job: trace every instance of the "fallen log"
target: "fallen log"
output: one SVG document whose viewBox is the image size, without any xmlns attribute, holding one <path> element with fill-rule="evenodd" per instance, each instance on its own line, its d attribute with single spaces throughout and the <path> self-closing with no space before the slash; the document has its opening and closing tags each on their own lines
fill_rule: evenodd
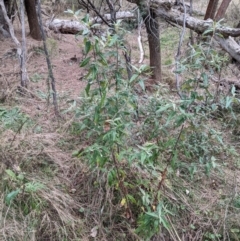
<svg viewBox="0 0 240 241">
<path fill-rule="evenodd" d="M 185 22 L 187 28 L 188 28 L 199 34 L 201 34 L 205 33 L 210 34 L 214 32 L 214 37 L 215 39 L 221 47 L 223 49 L 233 58 L 240 63 L 240 47 L 237 43 L 232 37 L 235 37 L 240 36 L 240 28 L 232 28 L 219 25 L 214 26 L 214 22 L 210 19 L 206 20 L 197 19 L 188 15 L 184 16 L 185 15 L 175 10 L 167 11 L 163 8 L 157 8 L 159 9 L 155 10 L 159 17 L 163 18 L 167 21 L 172 23 L 176 25 L 183 26 L 184 22 Z"/>
<path fill-rule="evenodd" d="M 123 19 L 128 19 L 135 18 L 135 16 L 132 12 L 126 11 L 120 11 L 116 13 L 116 20 Z M 96 17 L 92 19 L 92 23 L 94 24 L 95 23 L 102 23 L 103 21 L 100 17 Z M 111 19 L 111 14 L 104 14 L 103 18 L 107 21 L 110 21 Z"/>
<path fill-rule="evenodd" d="M 85 26 L 78 21 L 71 20 L 67 20 L 55 19 L 52 21 L 47 21 L 46 24 L 49 29 L 52 30 L 57 33 L 73 34 L 82 33 L 86 28 Z"/>
<path fill-rule="evenodd" d="M 73 34 L 82 33 L 86 28 L 86 26 L 80 22 L 75 20 L 67 20 L 55 19 L 51 21 L 47 21 L 46 24 L 49 29 L 59 33 Z M 122 19 L 128 19 L 136 17 L 134 15 L 134 14 L 128 11 L 124 11 L 122 12 L 117 12 L 116 14 L 116 18 L 117 20 Z M 104 21 L 99 17 L 95 17 L 90 20 L 91 25 L 95 24 L 96 23 L 101 23 Z M 107 21 L 109 21 L 111 20 L 111 16 L 110 14 L 106 14 L 102 17 Z"/>
<path fill-rule="evenodd" d="M 236 37 L 240 36 L 240 28 L 235 28 L 227 27 L 220 25 L 216 24 L 212 19 L 204 20 L 199 19 L 192 17 L 188 15 L 184 16 L 184 14 L 180 13 L 181 12 L 175 10 L 167 11 L 162 8 L 159 8 L 155 11 L 158 16 L 163 18 L 167 21 L 178 25 L 183 26 L 184 20 L 186 24 L 186 27 L 200 34 L 201 34 L 208 30 L 213 30 L 211 31 L 218 34 L 221 36 L 226 38 L 230 36 L 232 37 Z"/>
<path fill-rule="evenodd" d="M 226 39 L 218 37 L 220 36 L 215 36 L 215 38 L 220 45 L 225 51 L 229 53 L 230 56 L 238 62 L 240 63 L 240 47 L 235 40 L 231 37 L 230 37 Z"/>
<path fill-rule="evenodd" d="M 208 34 L 215 32 L 214 37 L 219 44 L 229 55 L 240 63 L 240 47 L 232 37 L 240 36 L 240 28 L 236 28 L 226 27 L 221 25 L 215 24 L 213 20 L 209 19 L 207 20 L 203 20 L 192 17 L 187 14 L 185 15 L 175 9 L 173 9 L 175 1 L 173 0 L 151 0 L 149 3 L 149 7 L 153 9 L 158 16 L 173 24 L 181 26 L 185 23 L 187 28 L 191 29 L 197 33 L 202 34 L 208 32 Z M 47 22 L 48 28 L 57 32 L 75 34 L 83 32 L 86 28 L 84 25 L 77 21 L 69 20 L 65 20 L 55 19 L 51 22 Z M 116 19 L 134 18 L 134 14 L 128 11 L 122 12 L 116 12 Z M 96 23 L 100 23 L 103 21 L 100 17 L 96 17 L 90 20 L 92 24 Z M 110 14 L 105 14 L 104 19 L 108 22 L 111 18 Z M 129 2 L 136 3 L 140 0 L 129 0 Z"/>
</svg>

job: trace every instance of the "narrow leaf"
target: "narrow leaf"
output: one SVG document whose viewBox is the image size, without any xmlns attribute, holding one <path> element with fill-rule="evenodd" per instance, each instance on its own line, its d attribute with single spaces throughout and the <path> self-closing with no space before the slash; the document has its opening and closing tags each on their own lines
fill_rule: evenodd
<svg viewBox="0 0 240 241">
<path fill-rule="evenodd" d="M 11 201 L 15 199 L 15 197 L 19 194 L 20 190 L 21 189 L 16 189 L 18 190 L 15 190 L 11 192 L 8 194 L 7 195 L 5 199 L 6 202 L 9 206 L 11 202 Z"/>
<path fill-rule="evenodd" d="M 80 64 L 80 67 L 84 67 L 85 66 L 89 63 L 90 59 L 90 57 L 85 58 Z"/>
</svg>

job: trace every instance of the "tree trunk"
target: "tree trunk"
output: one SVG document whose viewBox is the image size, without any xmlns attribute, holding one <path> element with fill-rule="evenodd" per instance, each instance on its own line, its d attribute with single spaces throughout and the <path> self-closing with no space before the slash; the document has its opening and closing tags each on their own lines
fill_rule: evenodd
<svg viewBox="0 0 240 241">
<path fill-rule="evenodd" d="M 32 38 L 38 40 L 42 40 L 41 32 L 40 29 L 37 16 L 35 4 L 35 0 L 25 0 L 25 6 L 28 18 L 29 27 L 30 29 L 30 34 Z"/>
<path fill-rule="evenodd" d="M 218 21 L 223 18 L 229 5 L 231 1 L 232 0 L 223 0 L 220 6 L 216 15 L 215 20 Z"/>
<path fill-rule="evenodd" d="M 52 92 L 53 99 L 54 111 L 56 116 L 59 117 L 60 115 L 58 107 L 57 95 L 55 78 L 54 78 L 52 66 L 47 48 L 46 41 L 46 37 L 44 32 L 42 20 L 41 13 L 41 4 L 40 0 L 35 0 L 37 1 L 38 11 L 36 12 L 38 17 L 39 25 L 38 25 L 41 32 L 41 36 L 42 36 L 44 50 L 47 64 L 48 68 L 48 88 L 49 94 L 50 96 L 50 92 Z M 50 89 L 50 85 L 51 83 L 51 90 Z M 50 78 L 50 82 L 49 81 Z"/>
<path fill-rule="evenodd" d="M 143 16 L 148 36 L 149 51 L 150 57 L 150 66 L 152 70 L 152 77 L 156 83 L 157 83 L 161 82 L 161 61 L 160 36 L 159 25 L 155 14 L 151 9 L 148 14 Z"/>
<path fill-rule="evenodd" d="M 13 22 L 15 13 L 16 4 L 15 0 L 4 0 L 4 3 L 8 18 Z M 9 32 L 9 28 L 7 22 L 5 20 L 2 12 L 0 8 L 0 35 L 3 35 L 3 37 L 8 37 L 10 36 Z"/>
<path fill-rule="evenodd" d="M 22 37 L 22 46 L 21 61 L 20 65 L 21 69 L 21 86 L 25 88 L 27 88 L 27 83 L 28 79 L 26 65 L 26 42 L 25 27 L 25 23 L 24 4 L 24 0 L 20 0 L 20 13 L 21 19 Z"/>
<path fill-rule="evenodd" d="M 210 18 L 210 19 L 214 19 L 216 13 L 219 0 L 209 0 L 208 6 L 206 12 L 204 19 L 205 20 L 206 20 Z"/>
<path fill-rule="evenodd" d="M 7 14 L 10 20 L 13 22 L 15 13 L 16 5 L 16 1 L 14 0 L 5 0 L 4 2 L 6 10 L 7 10 Z"/>
<path fill-rule="evenodd" d="M 146 28 L 148 36 L 149 49 L 150 57 L 150 67 L 152 70 L 152 77 L 155 83 L 157 83 L 161 82 L 162 78 L 161 73 L 161 60 L 160 35 L 159 26 L 156 13 L 155 12 L 155 6 L 161 8 L 161 7 L 166 10 L 170 10 L 172 6 L 175 2 L 171 1 L 154 0 L 150 1 L 152 6 L 150 7 L 146 0 L 126 0 L 129 2 L 137 4 L 139 8 L 142 17 L 145 23 Z"/>
</svg>

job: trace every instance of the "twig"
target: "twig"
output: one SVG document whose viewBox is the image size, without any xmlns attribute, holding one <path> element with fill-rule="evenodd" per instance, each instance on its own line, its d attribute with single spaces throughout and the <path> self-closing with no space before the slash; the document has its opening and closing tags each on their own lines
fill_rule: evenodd
<svg viewBox="0 0 240 241">
<path fill-rule="evenodd" d="M 10 144 L 9 150 L 10 149 L 12 145 L 16 138 L 17 134 L 20 134 L 20 132 L 24 125 L 28 120 L 27 118 L 26 120 L 22 122 L 15 134 Z"/>
<path fill-rule="evenodd" d="M 14 29 L 12 24 L 7 14 L 7 13 L 3 0 L 0 0 L 0 7 L 1 7 L 4 18 L 8 26 L 11 37 L 16 45 L 17 47 L 17 52 L 20 65 L 21 72 L 22 74 L 21 81 L 21 85 L 22 87 L 26 87 L 26 76 L 25 61 L 25 55 L 24 50 L 25 52 L 25 46 L 23 41 L 22 49 L 20 43 L 16 37 L 14 33 Z M 22 22 L 22 34 L 25 34 L 25 30 L 24 25 Z M 23 20 L 21 21 L 24 22 Z M 22 1 L 24 0 L 20 0 Z"/>
<path fill-rule="evenodd" d="M 89 0 L 87 0 L 87 4 L 84 0 L 78 0 L 79 4 L 82 4 L 80 3 L 84 4 L 84 5 L 88 10 L 89 12 L 89 8 L 88 5 L 90 5 L 91 9 L 95 12 L 98 17 L 102 19 L 102 20 L 106 25 L 110 27 L 110 24 L 104 19 L 102 15 L 96 8 L 93 3 Z"/>
<path fill-rule="evenodd" d="M 25 27 L 24 9 L 24 1 L 22 0 L 20 2 L 20 14 L 21 18 L 22 40 L 22 45 L 21 60 L 21 64 L 20 68 L 21 72 L 21 86 L 25 88 L 27 88 L 27 81 L 28 79 L 26 67 L 26 44 Z"/>
<path fill-rule="evenodd" d="M 51 80 L 51 84 L 53 100 L 54 110 L 56 116 L 60 116 L 58 108 L 57 97 L 57 95 L 55 83 L 55 79 L 53 73 L 52 67 L 49 55 L 46 44 L 46 37 L 43 28 L 41 13 L 41 5 L 40 0 L 37 0 L 38 7 L 37 11 L 39 23 L 40 28 L 42 36 L 44 49 L 45 54 L 48 68 L 49 73 L 49 77 Z"/>
<path fill-rule="evenodd" d="M 6 221 L 7 216 L 11 206 L 11 201 L 10 204 L 7 209 L 4 219 L 3 226 L 4 224 L 3 231 L 3 235 L 6 241 L 8 240 L 5 233 Z"/>
<path fill-rule="evenodd" d="M 131 57 L 131 50 L 129 47 L 129 52 L 127 49 L 123 51 L 123 54 L 125 58 L 126 64 L 126 68 L 128 76 L 128 80 L 130 80 L 132 76 L 132 72 Z"/>
<path fill-rule="evenodd" d="M 122 193 L 126 201 L 127 207 L 127 211 L 130 217 L 130 220 L 132 220 L 132 213 L 129 202 L 128 198 L 127 194 L 128 195 L 126 188 L 124 185 L 124 183 L 121 179 L 121 178 L 118 165 L 114 152 L 112 150 L 112 155 L 114 163 L 115 169 L 116 167 L 117 177 L 119 182 L 119 186 Z"/>
<path fill-rule="evenodd" d="M 194 45 L 194 39 L 193 32 L 194 31 L 190 30 L 190 39 L 191 45 Z M 192 16 L 193 8 L 193 0 L 190 0 L 190 8 L 189 15 Z"/>
<path fill-rule="evenodd" d="M 178 69 L 179 61 L 181 53 L 181 49 L 186 28 L 186 8 L 184 0 L 182 0 L 184 9 L 184 14 L 183 27 L 180 38 L 177 51 L 176 58 L 175 57 L 176 70 Z M 176 75 L 176 84 L 177 92 L 180 98 L 183 99 L 183 94 L 181 92 L 180 86 L 178 73 L 174 74 Z"/>
</svg>

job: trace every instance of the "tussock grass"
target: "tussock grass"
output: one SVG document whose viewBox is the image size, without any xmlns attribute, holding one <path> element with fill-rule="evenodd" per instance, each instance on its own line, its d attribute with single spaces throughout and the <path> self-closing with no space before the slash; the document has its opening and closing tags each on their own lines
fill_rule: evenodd
<svg viewBox="0 0 240 241">
<path fill-rule="evenodd" d="M 24 129 L 17 133 L 10 129 L 1 128 L 0 157 L 2 161 L 0 170 L 2 182 L 1 181 L 0 228 L 1 240 L 93 240 L 95 235 L 98 240 L 142 240 L 133 231 L 136 226 L 136 218 L 139 211 L 138 205 L 131 204 L 133 220 L 129 222 L 125 207 L 121 203 L 121 197 L 117 188 L 108 186 L 107 174 L 95 168 L 91 170 L 84 164 L 85 160 L 73 158 L 71 154 L 72 150 L 84 148 L 88 143 L 86 136 L 74 136 L 65 129 L 72 123 L 57 124 L 53 120 L 53 127 L 48 127 L 43 123 L 36 123 L 44 127 L 41 133 L 33 133 L 34 125 Z M 194 179 L 189 176 L 189 166 L 191 166 L 191 159 L 181 161 L 186 164 L 180 167 L 181 172 L 170 171 L 161 192 L 162 200 L 175 215 L 168 214 L 167 218 L 170 225 L 169 233 L 163 230 L 151 240 L 180 240 L 191 237 L 192 240 L 217 240 L 219 234 L 234 240 L 238 240 L 240 198 L 238 194 L 240 184 L 238 159 L 233 159 L 231 150 L 223 149 L 221 154 L 217 155 L 217 165 L 207 176 L 204 167 L 200 164 L 194 173 Z M 137 200 L 142 198 L 139 194 L 137 180 L 141 179 L 146 181 L 153 180 L 151 186 L 152 192 L 157 191 L 157 182 L 154 178 L 162 175 L 159 169 L 154 176 L 138 167 L 130 168 L 124 160 L 120 167 L 128 173 L 125 179 L 129 184 L 128 191 Z M 42 183 L 45 187 L 31 193 L 22 192 L 7 206 L 6 197 L 13 189 L 20 188 L 23 184 L 34 183 Z M 230 146 L 234 144 L 229 135 L 230 127 L 221 125 L 221 120 L 214 123 L 210 120 L 205 128 L 215 128 L 221 132 L 225 131 L 224 138 Z M 10 169 L 18 175 L 23 174 L 25 179 L 23 183 L 12 179 L 6 173 L 6 169 Z M 29 210 L 24 209 L 26 202 Z M 170 92 L 162 92 L 168 96 Z M 38 121 L 42 122 L 42 116 Z M 136 129 L 141 127 L 136 125 Z"/>
<path fill-rule="evenodd" d="M 1 122 L 0 129 L 1 136 L 0 149 L 0 176 L 2 181 L 0 185 L 0 240 L 40 240 L 66 240 L 71 241 L 78 240 L 131 241 L 143 240 L 135 232 L 138 214 L 145 208 L 133 202 L 130 204 L 132 215 L 130 219 L 119 185 L 108 185 L 108 172 L 95 167 L 91 169 L 86 164 L 89 160 L 72 156 L 72 150 L 82 151 L 96 140 L 88 139 L 87 133 L 75 134 L 70 132 L 73 122 L 81 122 L 85 117 L 75 118 L 69 113 L 64 116 L 67 120 L 56 120 L 53 116 L 50 108 L 45 108 L 45 100 L 33 100 L 27 96 L 18 97 L 19 108 L 25 115 L 19 115 L 18 121 L 26 115 L 31 120 L 20 128 L 15 128 L 16 122 L 5 125 Z M 152 172 L 145 171 L 140 165 L 128 166 L 128 160 L 122 160 L 119 164 L 123 173 L 121 179 L 127 183 L 126 188 L 136 201 L 142 200 L 144 194 L 139 193 L 139 188 L 152 194 L 159 193 L 159 198 L 165 205 L 169 211 L 166 217 L 169 224 L 168 229 L 160 227 L 160 233 L 151 239 L 175 241 L 191 239 L 192 241 L 205 240 L 239 240 L 240 201 L 239 190 L 240 185 L 239 172 L 240 163 L 238 149 L 239 141 L 233 140 L 231 134 L 238 124 L 233 122 L 229 113 L 224 113 L 224 117 L 209 117 L 200 133 L 207 129 L 213 128 L 223 135 L 225 146 L 220 148 L 215 141 L 195 143 L 195 156 L 186 156 L 182 148 L 179 154 L 179 166 L 177 170 L 169 168 L 168 175 L 159 191 L 158 185 L 163 175 L 162 171 L 167 164 L 168 153 L 162 153 L 157 161 L 161 163 L 163 169 L 157 169 Z M 162 34 L 162 44 L 166 50 L 163 54 L 166 66 L 163 77 L 170 86 L 174 83 L 174 78 L 168 66 L 174 61 L 172 53 L 178 40 L 177 30 L 171 29 Z M 144 134 L 144 116 L 140 116 L 129 138 L 126 145 L 139 145 L 147 141 L 148 128 Z M 211 167 L 211 172 L 207 172 L 205 165 L 199 161 L 198 151 L 205 145 L 212 150 L 215 146 L 219 147 L 214 158 L 215 165 Z M 140 108 L 145 108 L 146 103 L 158 93 L 162 95 L 163 99 L 176 99 L 175 94 L 167 90 L 165 85 L 161 85 L 155 93 L 139 95 Z M 193 133 L 191 129 L 185 134 L 186 142 L 186 150 L 192 144 L 187 138 Z M 7 198 L 10 193 L 19 189 L 19 193 L 7 203 Z M 178 130 L 169 130 L 168 137 L 177 135 Z M 16 177 L 9 175 L 5 170 L 11 170 Z M 41 108 L 42 112 L 35 110 L 38 104 Z M 65 108 L 66 103 L 60 103 L 60 106 Z M 142 137 L 136 135 L 141 131 Z M 157 208 L 152 204 L 151 210 Z"/>
<path fill-rule="evenodd" d="M 1 133 L 2 142 L 0 143 L 1 171 L 1 200 L 0 225 L 2 240 L 75 240 L 84 238 L 85 234 L 84 223 L 81 218 L 79 213 L 80 205 L 75 199 L 73 193 L 71 193 L 71 181 L 68 177 L 68 173 L 73 161 L 70 153 L 64 153 L 57 145 L 58 141 L 62 136 L 56 133 L 45 133 L 37 134 L 31 133 L 31 128 L 18 134 L 8 129 Z M 6 196 L 11 192 L 18 189 L 22 191 L 12 200 L 10 204 L 6 204 Z M 7 168 L 13 171 L 17 176 L 24 175 L 23 181 L 9 177 L 6 173 Z M 38 183 L 44 187 L 36 191 L 27 191 L 27 185 L 33 185 Z"/>
</svg>

